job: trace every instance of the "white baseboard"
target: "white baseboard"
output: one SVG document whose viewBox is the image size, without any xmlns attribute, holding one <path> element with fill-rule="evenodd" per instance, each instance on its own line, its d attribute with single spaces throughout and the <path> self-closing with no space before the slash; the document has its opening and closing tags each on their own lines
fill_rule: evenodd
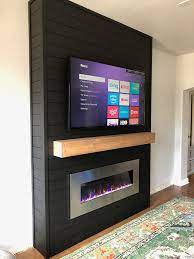
<svg viewBox="0 0 194 259">
<path fill-rule="evenodd" d="M 150 193 L 151 195 L 162 190 L 167 188 L 173 185 L 181 187 L 185 185 L 189 184 L 189 180 L 190 179 L 186 178 L 182 180 L 177 182 L 173 183 L 169 180 L 169 181 L 159 186 L 152 188 L 151 189 Z"/>
<path fill-rule="evenodd" d="M 33 247 L 33 245 L 29 246 L 24 246 L 20 247 L 22 246 L 14 247 L 2 245 L 0 243 L 0 251 L 1 249 L 3 250 L 11 253 L 15 255 L 15 254 L 24 252 Z"/>
<path fill-rule="evenodd" d="M 12 247 L 8 246 L 0 245 L 0 250 L 3 250 L 9 252 L 13 254 L 15 254 L 20 251 L 20 249 L 16 249 Z"/>
<path fill-rule="evenodd" d="M 172 185 L 170 181 L 168 182 L 167 182 L 159 186 L 152 188 L 151 189 L 150 193 L 151 195 L 162 190 L 167 188 L 171 186 Z"/>
<path fill-rule="evenodd" d="M 185 185 L 189 184 L 189 180 L 190 179 L 186 178 L 182 180 L 181 180 L 178 182 L 174 183 L 174 185 L 181 187 Z"/>
<path fill-rule="evenodd" d="M 193 171 L 188 171 L 188 176 L 193 175 L 194 173 Z"/>
</svg>

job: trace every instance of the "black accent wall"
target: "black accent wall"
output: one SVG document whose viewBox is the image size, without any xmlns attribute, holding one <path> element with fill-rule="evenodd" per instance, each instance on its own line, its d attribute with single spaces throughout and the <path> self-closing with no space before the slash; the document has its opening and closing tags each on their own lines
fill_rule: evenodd
<svg viewBox="0 0 194 259">
<path fill-rule="evenodd" d="M 70 56 L 74 56 L 123 67 L 145 71 L 146 77 L 146 123 L 144 128 L 135 129 L 135 131 L 150 131 L 151 125 L 151 75 L 152 53 L 152 38 L 140 32 L 67 1 L 61 0 L 32 0 L 29 4 L 31 84 L 32 145 L 34 225 L 34 246 L 47 258 L 117 222 L 148 206 L 149 202 L 149 186 L 150 146 L 148 145 L 132 148 L 127 148 L 63 159 L 52 157 L 52 140 L 62 139 L 133 132 L 126 129 L 118 132 L 114 129 L 93 131 L 80 131 L 68 132 L 67 127 L 68 87 L 68 60 Z M 140 165 L 142 174 L 141 178 L 142 182 L 140 193 L 131 197 L 80 217 L 73 220 L 69 220 L 69 174 L 100 166 L 112 164 L 138 157 L 142 160 Z"/>
</svg>

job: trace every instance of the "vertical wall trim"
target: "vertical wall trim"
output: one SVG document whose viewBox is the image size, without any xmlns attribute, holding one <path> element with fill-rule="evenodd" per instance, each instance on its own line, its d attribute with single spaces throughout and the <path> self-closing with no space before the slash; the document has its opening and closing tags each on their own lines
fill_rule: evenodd
<svg viewBox="0 0 194 259">
<path fill-rule="evenodd" d="M 50 254 L 50 221 L 49 214 L 50 216 L 49 197 L 49 184 L 48 163 L 48 155 L 49 157 L 48 148 L 48 100 L 47 95 L 48 97 L 47 80 L 47 29 L 46 31 L 47 25 L 46 27 L 47 19 L 47 2 L 46 0 L 42 0 L 43 2 L 43 6 L 42 10 L 43 12 L 42 16 L 43 32 L 43 75 L 44 101 L 44 150 L 45 170 L 45 187 L 46 187 L 45 191 L 46 215 L 46 250 L 49 256 Z"/>
<path fill-rule="evenodd" d="M 31 147 L 31 171 L 32 195 L 32 215 L 33 237 L 33 245 L 34 243 L 35 237 L 34 228 L 35 230 L 34 213 L 34 207 L 35 209 L 34 202 L 34 197 L 33 199 L 34 193 L 34 182 L 33 171 L 34 169 L 32 156 L 33 150 L 33 145 L 32 147 L 33 139 L 33 133 L 32 129 L 33 125 L 32 118 L 32 108 L 33 110 L 32 103 L 32 61 L 31 63 L 32 57 L 32 52 L 31 35 L 31 15 L 30 6 L 32 1 L 28 3 L 28 19 L 29 37 L 29 71 L 30 75 L 29 73 L 30 95 L 30 129 Z"/>
</svg>

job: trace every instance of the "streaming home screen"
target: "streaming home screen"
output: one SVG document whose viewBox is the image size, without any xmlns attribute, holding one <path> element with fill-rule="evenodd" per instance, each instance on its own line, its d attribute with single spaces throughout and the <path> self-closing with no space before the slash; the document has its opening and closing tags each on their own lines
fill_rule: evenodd
<svg viewBox="0 0 194 259">
<path fill-rule="evenodd" d="M 140 125 L 144 124 L 144 85 L 145 77 L 144 73 L 134 71 L 119 67 L 71 57 L 71 80 L 70 84 L 71 94 L 71 128 L 94 127 L 106 126 L 111 127 L 115 127 L 120 126 L 125 127 L 133 125 Z"/>
</svg>

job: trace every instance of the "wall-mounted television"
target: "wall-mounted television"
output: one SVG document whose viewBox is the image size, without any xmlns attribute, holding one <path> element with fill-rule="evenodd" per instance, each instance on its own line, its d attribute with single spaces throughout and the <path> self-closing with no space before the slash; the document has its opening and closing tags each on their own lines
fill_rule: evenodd
<svg viewBox="0 0 194 259">
<path fill-rule="evenodd" d="M 74 57 L 70 57 L 70 71 L 69 94 L 69 114 L 68 123 L 70 129 L 91 128 L 129 127 L 137 128 L 144 125 L 145 117 L 144 111 L 145 99 L 144 89 L 145 79 L 145 73 L 143 72 L 132 70 L 128 68 L 119 67 L 92 61 Z"/>
</svg>

